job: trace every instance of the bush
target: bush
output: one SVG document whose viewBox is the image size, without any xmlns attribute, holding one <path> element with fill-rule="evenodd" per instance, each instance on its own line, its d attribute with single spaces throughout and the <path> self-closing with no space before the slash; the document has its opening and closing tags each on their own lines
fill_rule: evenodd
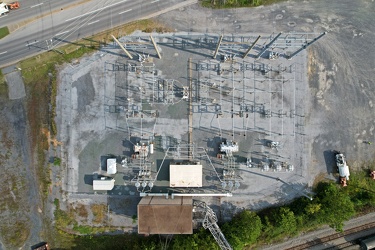
<svg viewBox="0 0 375 250">
<path fill-rule="evenodd" d="M 319 183 L 317 189 L 319 191 L 317 196 L 320 202 L 322 207 L 318 214 L 318 218 L 321 222 L 329 225 L 333 228 L 342 233 L 343 227 L 343 223 L 354 215 L 355 215 L 354 205 L 349 196 L 339 188 L 336 184 L 332 183 Z"/>
<path fill-rule="evenodd" d="M 262 225 L 260 217 L 255 213 L 248 210 L 245 210 L 235 216 L 230 222 L 224 224 L 222 227 L 223 232 L 229 242 L 234 249 L 243 249 L 243 247 L 249 245 L 254 244 L 257 240 L 261 233 Z"/>
<path fill-rule="evenodd" d="M 54 162 L 52 163 L 56 166 L 60 166 L 61 164 L 61 159 L 57 157 L 54 157 Z"/>
</svg>

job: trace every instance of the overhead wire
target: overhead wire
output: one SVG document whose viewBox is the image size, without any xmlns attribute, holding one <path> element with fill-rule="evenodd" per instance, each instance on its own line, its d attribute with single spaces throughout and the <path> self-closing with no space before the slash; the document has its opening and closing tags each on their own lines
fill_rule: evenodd
<svg viewBox="0 0 375 250">
<path fill-rule="evenodd" d="M 87 12 L 85 13 L 91 13 L 81 18 L 82 17 L 77 18 L 74 22 L 68 25 L 64 28 L 62 32 L 64 32 L 64 30 L 68 30 L 69 32 L 60 38 L 58 42 L 51 47 L 55 47 L 59 45 L 63 42 L 78 30 L 85 25 L 99 14 L 104 10 L 107 8 L 101 8 L 94 10 L 99 4 L 99 3 L 95 5 Z M 112 5 L 115 0 L 107 0 L 104 4 L 106 6 Z M 103 5 L 103 3 L 100 3 L 100 6 L 104 6 Z M 73 29 L 69 28 L 73 25 Z"/>
</svg>

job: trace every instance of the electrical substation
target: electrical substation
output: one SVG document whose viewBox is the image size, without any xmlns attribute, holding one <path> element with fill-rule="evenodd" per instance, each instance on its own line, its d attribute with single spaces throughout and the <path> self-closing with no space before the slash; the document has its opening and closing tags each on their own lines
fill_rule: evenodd
<svg viewBox="0 0 375 250">
<path fill-rule="evenodd" d="M 231 249 L 216 223 L 218 219 L 224 221 L 236 212 L 236 208 L 259 208 L 261 201 L 267 199 L 268 204 L 289 200 L 289 195 L 310 197 L 308 188 L 310 180 L 306 173 L 307 163 L 307 148 L 304 141 L 305 103 L 307 84 L 307 47 L 323 37 L 326 33 L 225 34 L 180 33 L 148 34 L 139 32 L 128 36 L 115 38 L 113 42 L 85 61 L 78 62 L 63 72 L 61 79 L 72 82 L 72 88 L 65 90 L 60 98 L 61 106 L 72 111 L 62 113 L 62 123 L 69 124 L 68 134 L 71 142 L 65 153 L 70 155 L 69 184 L 65 185 L 68 192 L 97 195 L 141 197 L 137 210 L 138 222 L 138 232 L 144 234 L 191 234 L 194 227 L 201 226 L 210 230 L 222 249 Z M 82 79 L 89 79 L 89 91 L 79 84 Z M 79 98 L 85 92 L 91 93 L 91 97 Z"/>
</svg>

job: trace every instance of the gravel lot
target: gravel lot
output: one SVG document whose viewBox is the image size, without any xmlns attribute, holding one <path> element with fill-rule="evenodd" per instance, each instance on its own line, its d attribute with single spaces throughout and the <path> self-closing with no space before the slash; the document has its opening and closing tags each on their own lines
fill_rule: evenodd
<svg viewBox="0 0 375 250">
<path fill-rule="evenodd" d="M 257 209 L 291 199 L 317 178 L 330 178 L 334 166 L 332 150 L 339 150 L 346 154 L 351 169 L 358 169 L 362 163 L 375 158 L 374 144 L 368 145 L 364 141 L 375 141 L 374 96 L 375 55 L 373 48 L 375 37 L 375 2 L 371 0 L 343 0 L 317 1 L 289 1 L 279 4 L 251 9 L 215 10 L 201 8 L 195 5 L 170 12 L 156 18 L 178 32 L 193 32 L 221 34 L 268 34 L 282 32 L 327 32 L 329 33 L 307 50 L 309 60 L 307 71 L 309 80 L 303 91 L 307 94 L 300 100 L 304 108 L 304 118 L 299 121 L 302 149 L 305 158 L 299 162 L 306 163 L 302 172 L 297 172 L 285 178 L 291 185 L 274 181 L 277 175 L 271 173 L 265 174 L 252 170 L 244 175 L 255 187 L 260 183 L 268 185 L 268 189 L 260 189 L 252 193 L 246 190 L 253 188 L 249 183 L 244 184 L 237 197 L 211 201 L 215 207 L 221 205 L 222 219 L 229 219 L 231 213 L 245 207 Z M 81 222 L 89 221 L 97 225 L 112 225 L 122 231 L 133 231 L 135 224 L 132 218 L 139 199 L 129 181 L 133 173 L 124 168 L 116 180 L 117 187 L 109 197 L 99 194 L 94 195 L 89 184 L 84 183 L 84 176 L 100 170 L 100 156 L 112 153 L 118 155 L 131 153 L 130 133 L 139 134 L 139 123 L 129 124 L 133 131 L 112 129 L 110 127 L 119 125 L 103 118 L 105 106 L 111 104 L 109 89 L 102 88 L 111 78 L 118 82 L 125 76 L 113 73 L 104 74 L 105 62 L 112 62 L 118 59 L 121 53 L 118 49 L 113 53 L 98 52 L 94 56 L 82 59 L 78 65 L 69 65 L 61 72 L 60 83 L 64 81 L 69 85 L 60 84 L 58 103 L 59 140 L 63 142 L 57 152 L 66 168 L 64 173 L 53 172 L 54 180 L 50 201 L 60 196 L 60 187 L 70 195 L 64 196 L 75 209 L 82 209 L 81 213 L 93 207 L 104 210 L 97 204 L 109 204 L 109 214 L 103 213 L 99 219 L 89 211 L 87 217 L 76 217 Z M 2 129 L 0 147 L 0 162 L 4 170 L 0 188 L 5 195 L 0 204 L 0 217 L 4 225 L 19 222 L 16 226 L 22 230 L 22 235 L 18 236 L 20 240 L 26 239 L 26 250 L 32 244 L 41 240 L 39 233 L 42 229 L 35 178 L 30 169 L 32 162 L 25 105 L 25 89 L 20 83 L 19 73 L 15 72 L 9 75 L 8 83 L 16 82 L 9 89 L 9 97 L 1 96 L 0 122 Z M 157 126 L 155 131 L 166 135 L 162 142 L 166 145 L 172 141 L 187 141 L 187 120 L 181 119 L 187 106 L 181 105 L 174 110 L 161 109 L 167 116 L 157 122 L 168 127 Z M 182 60 L 185 64 L 179 64 L 180 69 L 186 69 L 186 56 L 182 52 L 176 58 L 174 52 L 164 51 L 174 57 L 169 62 L 177 65 Z M 330 233 L 330 229 L 324 230 L 306 237 L 310 238 Z M 215 141 L 213 137 L 200 143 L 209 147 Z M 164 75 L 173 75 L 177 72 L 171 68 L 165 68 Z M 151 131 L 154 123 L 151 118 L 144 128 Z M 259 138 L 250 136 L 244 143 L 254 143 Z M 184 84 L 186 75 L 174 78 Z M 196 139 L 206 133 L 196 130 Z M 208 125 L 203 121 L 197 128 Z M 10 231 L 3 225 L 0 230 Z M 368 215 L 366 219 L 372 219 L 374 215 Z M 2 233 L 0 240 L 7 236 Z M 278 189 L 274 194 L 270 189 Z M 355 225 L 363 222 L 355 221 Z"/>
<path fill-rule="evenodd" d="M 306 167 L 303 173 L 297 173 L 288 180 L 293 181 L 292 187 L 274 181 L 273 176 L 254 178 L 253 182 L 267 180 L 270 184 L 269 189 L 280 188 L 273 196 L 263 190 L 250 196 L 245 192 L 246 202 L 240 199 L 222 199 L 219 203 L 212 201 L 217 206 L 222 205 L 223 219 L 228 219 L 226 214 L 246 206 L 256 210 L 274 203 L 291 199 L 307 184 L 311 185 L 316 177 L 323 178 L 334 171 L 332 150 L 340 150 L 346 154 L 351 169 L 358 169 L 362 163 L 374 159 L 375 151 L 372 145 L 365 144 L 364 141 L 375 141 L 374 131 L 375 125 L 373 100 L 375 91 L 374 81 L 375 65 L 375 55 L 372 50 L 375 37 L 375 2 L 371 0 L 345 0 L 317 1 L 290 1 L 270 6 L 251 9 L 216 10 L 201 8 L 195 5 L 167 13 L 157 18 L 179 32 L 199 32 L 235 34 L 251 34 L 287 32 L 328 32 L 327 35 L 308 49 L 309 58 L 307 72 L 309 79 L 303 103 L 305 112 L 301 125 L 304 135 L 300 137 L 303 142 Z M 105 61 L 114 61 L 118 54 L 99 52 L 92 57 L 81 59 L 79 66 L 70 65 L 60 74 L 60 83 L 66 81 L 67 85 L 60 84 L 58 103 L 59 140 L 65 144 L 58 147 L 58 154 L 62 159 L 62 165 L 68 166 L 65 173 L 53 172 L 54 180 L 51 201 L 60 195 L 60 187 L 71 195 L 66 196 L 71 204 L 78 208 L 82 205 L 89 207 L 98 204 L 110 204 L 109 222 L 123 231 L 135 230 L 132 219 L 138 199 L 132 187 L 124 185 L 118 187 L 107 200 L 105 196 L 88 194 L 90 186 L 81 183 L 84 179 L 84 175 L 100 170 L 100 157 L 95 159 L 89 156 L 110 154 L 129 154 L 131 145 L 125 144 L 121 147 L 109 147 L 104 143 L 111 138 L 118 144 L 123 143 L 123 138 L 130 138 L 130 131 L 111 131 L 110 126 L 115 125 L 102 119 L 105 105 L 110 103 L 109 99 L 97 100 L 93 97 L 103 97 L 110 93 L 101 88 L 106 81 L 103 71 Z M 20 224 L 16 225 L 24 230 L 22 237 L 33 243 L 41 241 L 39 233 L 42 227 L 40 216 L 34 175 L 30 174 L 31 158 L 24 99 L 25 89 L 20 84 L 9 89 L 9 97 L 1 96 L 0 123 L 2 127 L 0 147 L 2 153 L 0 159 L 3 170 L 1 190 L 6 193 L 1 204 L 0 219 L 11 224 L 17 218 Z M 172 123 L 168 120 L 160 120 L 161 123 L 169 124 L 166 134 L 173 135 L 179 140 L 186 140 L 187 135 L 178 128 L 187 125 L 178 122 Z M 131 175 L 125 169 L 117 182 L 127 184 Z M 164 110 L 166 114 L 177 116 L 186 107 L 181 106 L 171 114 Z M 8 82 L 20 80 L 16 72 L 11 74 Z M 121 80 L 121 75 L 108 75 L 114 79 Z M 89 221 L 95 220 L 93 214 L 88 213 Z M 166 69 L 165 74 L 173 74 L 174 70 Z M 256 138 L 251 138 L 248 142 L 253 143 Z M 210 145 L 211 141 L 205 141 L 205 145 Z M 102 224 L 106 226 L 106 222 L 98 220 Z M 297 178 L 301 174 L 303 181 Z M 308 237 L 317 237 L 319 233 Z M 32 244 L 26 243 L 26 249 Z M 89 167 L 82 171 L 84 165 Z M 6 235 L 2 234 L 1 242 Z M 287 193 L 293 194 L 286 198 Z M 182 76 L 178 81 L 183 82 Z M 82 194 L 78 194 L 81 188 Z"/>
<path fill-rule="evenodd" d="M 301 68 L 301 78 L 296 87 L 301 95 L 297 101 L 303 109 L 303 115 L 298 119 L 296 129 L 300 134 L 293 143 L 294 147 L 287 147 L 282 151 L 288 151 L 292 160 L 302 167 L 291 174 L 279 176 L 272 173 L 263 173 L 252 170 L 244 171 L 245 180 L 236 197 L 221 199 L 223 219 L 229 218 L 226 212 L 244 208 L 258 209 L 280 202 L 285 202 L 301 194 L 307 185 L 311 186 L 316 178 L 333 178 L 329 174 L 334 173 L 333 150 L 343 151 L 346 155 L 351 169 L 359 168 L 360 164 L 374 158 L 374 149 L 362 141 L 374 141 L 374 116 L 372 99 L 374 92 L 371 76 L 374 74 L 375 60 L 371 45 L 374 40 L 374 20 L 372 16 L 374 9 L 374 1 L 290 1 L 272 6 L 249 9 L 217 10 L 205 9 L 195 5 L 170 12 L 159 17 L 158 20 L 169 25 L 177 32 L 182 31 L 221 34 L 267 34 L 282 32 L 328 32 L 328 34 L 308 49 L 307 73 Z M 121 94 L 121 82 L 132 77 L 118 71 L 112 71 L 106 68 L 123 60 L 120 49 L 110 48 L 80 60 L 79 64 L 70 65 L 61 71 L 58 102 L 59 141 L 63 142 L 61 149 L 62 162 L 68 166 L 62 176 L 62 188 L 69 193 L 85 192 L 85 199 L 95 199 L 92 195 L 89 176 L 95 172 L 100 172 L 100 157 L 108 154 L 127 155 L 131 153 L 131 136 L 140 136 L 139 126 L 143 126 L 148 137 L 155 131 L 167 137 L 174 136 L 176 141 L 187 141 L 186 126 L 187 120 L 180 116 L 177 124 L 176 114 L 181 115 L 186 107 L 180 106 L 174 111 L 160 107 L 161 113 L 166 115 L 158 120 L 146 118 L 143 124 L 126 119 L 119 114 L 109 114 L 107 109 L 126 96 Z M 124 194 L 124 199 L 136 195 L 134 188 L 130 183 L 131 174 L 125 169 L 116 180 L 118 186 L 110 194 L 115 195 Z M 200 122 L 194 124 L 194 137 L 199 140 L 198 146 L 209 146 L 215 141 L 214 136 L 206 137 L 204 127 L 208 126 L 207 119 L 195 114 L 193 119 Z M 168 63 L 186 70 L 186 57 L 182 51 L 174 52 L 162 48 L 163 55 L 169 55 Z M 164 74 L 175 79 L 184 84 L 184 76 L 174 76 L 177 71 L 161 65 L 161 61 L 157 61 L 156 66 L 162 69 Z M 129 205 L 129 210 L 111 214 L 121 220 L 130 218 L 137 204 Z M 249 135 L 242 145 L 265 140 L 255 135 Z M 207 58 L 208 54 L 195 53 L 195 57 Z M 310 77 L 307 83 L 302 79 L 306 76 Z M 276 182 L 278 177 L 287 182 Z M 249 152 L 244 152 L 243 157 L 247 157 Z M 253 150 L 264 151 L 261 147 Z M 139 81 L 136 76 L 132 81 Z"/>
<path fill-rule="evenodd" d="M 281 31 L 328 32 L 326 36 L 309 48 L 309 85 L 311 96 L 306 96 L 305 103 L 308 111 L 305 122 L 305 132 L 312 158 L 310 163 L 309 174 L 312 178 L 320 173 L 332 172 L 333 160 L 329 151 L 334 150 L 339 150 L 346 153 L 350 167 L 356 168 L 363 162 L 374 158 L 374 148 L 363 143 L 364 140 L 374 141 L 374 118 L 373 105 L 374 93 L 373 77 L 375 70 L 375 55 L 372 51 L 372 45 L 375 38 L 375 20 L 373 16 L 375 5 L 374 1 L 370 0 L 350 1 L 289 1 L 279 4 L 251 9 L 215 10 L 201 8 L 196 5 L 162 15 L 157 19 L 169 24 L 178 31 L 190 30 L 200 32 L 254 33 L 267 31 L 276 33 Z"/>
<path fill-rule="evenodd" d="M 19 71 L 15 71 L 13 66 L 9 72 L 8 68 L 3 70 L 8 84 L 8 95 L 1 93 L 0 98 L 0 124 L 1 128 L 0 139 L 0 164 L 2 167 L 2 174 L 0 178 L 0 189 L 2 196 L 0 203 L 0 219 L 3 223 L 0 227 L 0 249 L 11 249 L 10 245 L 22 247 L 29 250 L 30 246 L 40 241 L 40 233 L 42 230 L 42 221 L 41 214 L 43 206 L 39 202 L 39 192 L 38 188 L 35 168 L 32 158 L 32 153 L 27 115 L 27 110 L 25 94 L 25 88 Z"/>
</svg>

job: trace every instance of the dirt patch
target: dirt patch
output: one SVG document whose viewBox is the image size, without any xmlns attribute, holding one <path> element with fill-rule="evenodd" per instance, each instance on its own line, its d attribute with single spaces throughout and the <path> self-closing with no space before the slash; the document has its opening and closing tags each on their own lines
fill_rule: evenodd
<svg viewBox="0 0 375 250">
<path fill-rule="evenodd" d="M 58 141 L 57 138 L 55 138 L 51 137 L 51 133 L 47 128 L 43 128 L 42 127 L 41 132 L 47 139 L 48 143 L 48 148 L 49 150 L 51 145 L 55 148 L 56 148 L 61 145 L 62 145 L 62 142 Z"/>
<path fill-rule="evenodd" d="M 0 239 L 5 247 L 11 249 L 17 247 L 21 247 L 29 237 L 34 237 L 40 233 L 38 225 L 38 202 L 37 187 L 35 183 L 30 155 L 30 146 L 25 138 L 28 138 L 28 128 L 24 105 L 23 101 L 19 100 L 12 101 L 0 99 L 0 104 L 2 108 L 0 111 L 0 125 L 2 129 L 0 136 L 0 164 L 2 167 L 2 174 L 0 178 L 0 191 L 2 195 L 0 202 L 0 219 L 3 223 L 0 226 Z M 35 231 L 30 227 L 35 220 Z"/>
<path fill-rule="evenodd" d="M 328 181 L 327 178 L 327 174 L 323 173 L 321 173 L 317 175 L 314 180 L 313 185 L 315 188 L 317 184 L 321 182 Z"/>
<path fill-rule="evenodd" d="M 15 221 L 7 220 L 2 220 L 2 226 L 1 224 L 0 229 L 2 236 L 2 241 L 7 243 L 8 246 L 21 247 L 25 241 L 26 241 L 29 236 L 30 232 L 29 227 L 30 229 L 30 221 L 26 220 L 18 220 L 14 222 Z"/>
<path fill-rule="evenodd" d="M 87 219 L 88 215 L 88 212 L 85 205 L 81 204 L 78 204 L 78 205 L 75 210 L 77 211 L 78 216 L 83 217 L 81 218 Z"/>
<path fill-rule="evenodd" d="M 103 204 L 94 204 L 90 207 L 93 214 L 93 217 L 92 222 L 96 224 L 101 224 L 103 223 L 105 218 L 106 218 L 107 206 Z"/>
</svg>

